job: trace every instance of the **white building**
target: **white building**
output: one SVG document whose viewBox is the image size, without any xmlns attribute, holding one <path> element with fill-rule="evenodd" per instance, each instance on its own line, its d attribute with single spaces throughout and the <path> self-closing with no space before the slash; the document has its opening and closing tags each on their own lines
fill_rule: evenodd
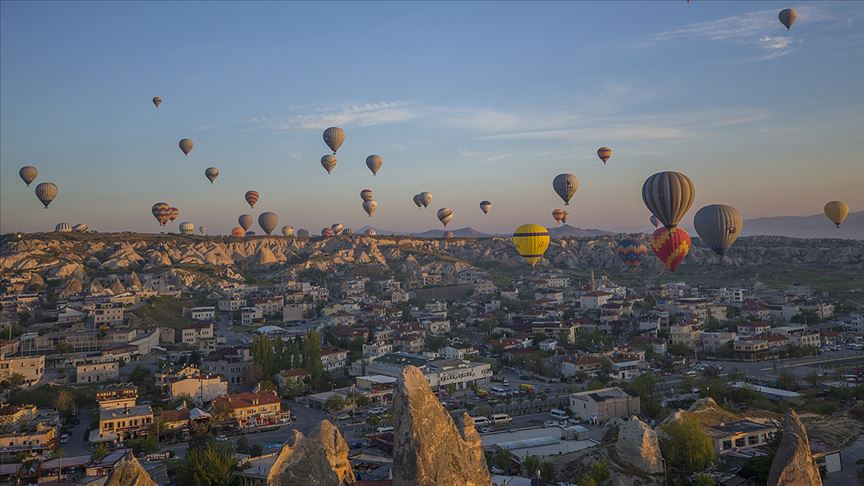
<svg viewBox="0 0 864 486">
<path fill-rule="evenodd" d="M 599 309 L 608 302 L 613 297 L 613 293 L 598 291 L 591 291 L 579 296 L 580 307 L 584 309 Z"/>
<path fill-rule="evenodd" d="M 190 310 L 191 318 L 197 321 L 210 321 L 215 319 L 216 311 L 215 307 L 211 306 L 204 307 L 195 307 Z"/>
</svg>

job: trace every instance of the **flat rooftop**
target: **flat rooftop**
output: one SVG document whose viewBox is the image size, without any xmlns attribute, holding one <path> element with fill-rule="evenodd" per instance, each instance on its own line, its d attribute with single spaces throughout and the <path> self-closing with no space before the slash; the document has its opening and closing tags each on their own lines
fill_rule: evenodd
<svg viewBox="0 0 864 486">
<path fill-rule="evenodd" d="M 566 454 L 597 446 L 599 444 L 592 440 L 562 440 L 563 429 L 556 427 L 542 427 L 499 433 L 481 434 L 482 443 L 484 448 L 497 447 L 508 450 L 513 454 L 523 459 L 528 455 L 544 456 Z"/>
</svg>

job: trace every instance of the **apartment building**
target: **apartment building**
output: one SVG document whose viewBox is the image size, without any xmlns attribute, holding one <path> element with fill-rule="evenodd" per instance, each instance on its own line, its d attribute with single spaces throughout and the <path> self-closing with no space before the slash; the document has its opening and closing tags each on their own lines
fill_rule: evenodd
<svg viewBox="0 0 864 486">
<path fill-rule="evenodd" d="M 24 387 L 30 387 L 36 385 L 42 378 L 45 368 L 45 355 L 38 356 L 10 357 L 0 357 L 0 382 L 7 381 L 14 375 L 18 375 L 22 378 Z"/>
</svg>

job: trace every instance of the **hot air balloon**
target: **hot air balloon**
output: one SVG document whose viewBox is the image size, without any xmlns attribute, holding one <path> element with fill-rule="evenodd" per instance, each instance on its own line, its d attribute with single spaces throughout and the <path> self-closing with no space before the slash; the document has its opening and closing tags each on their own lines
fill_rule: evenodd
<svg viewBox="0 0 864 486">
<path fill-rule="evenodd" d="M 256 204 L 259 199 L 259 194 L 257 191 L 251 190 L 246 192 L 244 197 L 245 197 L 246 202 L 250 205 L 250 208 L 254 208 L 255 203 Z"/>
<path fill-rule="evenodd" d="M 558 208 L 560 209 L 554 209 L 552 212 L 552 216 L 555 221 L 559 223 L 565 223 L 566 221 L 566 212 L 562 209 Z"/>
<path fill-rule="evenodd" d="M 648 253 L 647 247 L 639 241 L 632 239 L 624 239 L 619 242 L 616 252 L 623 262 L 631 271 L 635 271 L 640 266 L 642 257 Z"/>
<path fill-rule="evenodd" d="M 366 165 L 375 176 L 383 163 L 383 158 L 378 155 L 371 155 L 366 158 Z"/>
<path fill-rule="evenodd" d="M 58 191 L 58 187 L 54 184 L 50 182 L 44 182 L 37 185 L 35 189 L 35 193 L 37 197 L 46 209 L 53 200 L 54 200 L 57 195 Z"/>
<path fill-rule="evenodd" d="M 569 201 L 578 189 L 579 185 L 579 182 L 575 175 L 571 174 L 560 174 L 553 179 L 553 188 L 555 191 L 562 199 L 565 203 L 565 205 L 569 205 Z"/>
<path fill-rule="evenodd" d="M 413 196 L 413 201 L 418 208 L 419 208 L 424 205 L 421 199 L 421 195 L 419 194 L 417 194 Z"/>
<path fill-rule="evenodd" d="M 264 231 L 269 236 L 276 227 L 278 223 L 278 217 L 275 213 L 271 212 L 264 212 L 259 215 L 258 220 L 258 224 Z"/>
<path fill-rule="evenodd" d="M 293 226 L 288 225 L 281 227 L 281 232 L 283 236 L 288 237 L 290 237 L 294 235 L 294 230 Z"/>
<path fill-rule="evenodd" d="M 657 218 L 657 217 L 652 214 L 650 217 L 650 221 L 651 223 L 655 228 L 659 226 L 660 225 L 660 221 Z"/>
<path fill-rule="evenodd" d="M 848 205 L 842 201 L 829 201 L 824 207 L 824 212 L 829 219 L 838 227 L 845 221 L 849 211 Z"/>
<path fill-rule="evenodd" d="M 433 197 L 432 193 L 428 192 L 424 192 L 420 193 L 420 200 L 424 208 L 429 206 L 429 204 L 431 204 Z"/>
<path fill-rule="evenodd" d="M 324 167 L 329 175 L 335 167 L 337 163 L 337 159 L 334 155 L 326 154 L 321 159 L 321 165 Z"/>
<path fill-rule="evenodd" d="M 245 232 L 244 228 L 240 227 L 233 227 L 231 231 L 231 236 L 237 237 L 241 237 L 244 236 Z"/>
<path fill-rule="evenodd" d="M 780 11 L 778 15 L 779 21 L 788 29 L 786 30 L 791 30 L 791 26 L 794 24 L 797 19 L 797 14 L 796 10 L 789 8 Z"/>
<path fill-rule="evenodd" d="M 364 232 L 366 236 L 376 236 L 377 234 L 376 230 L 373 228 L 368 228 Z"/>
<path fill-rule="evenodd" d="M 365 200 L 362 205 L 365 212 L 366 211 L 369 217 L 373 216 L 377 208 L 378 204 L 376 200 L 372 199 L 368 200 Z"/>
<path fill-rule="evenodd" d="M 170 211 L 169 220 L 173 222 L 175 220 L 176 220 L 179 215 L 179 209 L 175 207 L 170 207 Z"/>
<path fill-rule="evenodd" d="M 360 192 L 360 196 L 363 201 L 367 201 L 373 199 L 373 191 L 369 189 L 365 189 Z"/>
<path fill-rule="evenodd" d="M 343 143 L 345 139 L 345 133 L 343 129 L 338 127 L 328 127 L 323 133 L 323 138 L 326 144 L 332 151 L 334 156 Z"/>
<path fill-rule="evenodd" d="M 609 158 L 611 158 L 612 154 L 612 149 L 608 147 L 602 146 L 604 147 L 600 147 L 597 151 L 597 154 L 603 163 L 605 165 Z"/>
<path fill-rule="evenodd" d="M 254 221 L 252 215 L 248 214 L 243 214 L 238 217 L 238 222 L 244 231 L 249 229 L 252 225 Z"/>
<path fill-rule="evenodd" d="M 703 207 L 694 215 L 694 224 L 696 231 L 705 244 L 711 248 L 716 254 L 723 256 L 737 239 L 743 228 L 743 219 L 739 211 L 734 207 L 723 204 L 716 204 Z"/>
<path fill-rule="evenodd" d="M 488 213 L 492 206 L 491 202 L 487 200 L 483 200 L 485 201 L 481 201 L 479 206 L 480 206 L 481 211 L 485 214 L 489 214 Z"/>
<path fill-rule="evenodd" d="M 695 189 L 691 181 L 687 176 L 679 172 L 667 171 L 654 174 L 645 181 L 642 188 L 642 194 L 643 202 L 652 214 L 668 229 L 675 228 L 692 204 L 695 196 Z"/>
<path fill-rule="evenodd" d="M 442 238 L 447 239 L 451 239 L 455 237 L 455 234 L 451 231 L 446 231 L 442 234 Z"/>
<path fill-rule="evenodd" d="M 70 232 L 72 231 L 72 227 L 70 224 L 63 222 L 59 223 L 55 226 L 55 232 Z"/>
<path fill-rule="evenodd" d="M 330 238 L 336 235 L 331 227 L 326 227 L 321 230 L 321 236 L 326 238 Z"/>
<path fill-rule="evenodd" d="M 19 176 L 25 183 L 29 187 L 30 183 L 35 180 L 38 174 L 38 170 L 35 167 L 27 165 L 29 166 L 24 166 L 19 169 Z"/>
<path fill-rule="evenodd" d="M 310 234 L 308 230 L 306 229 L 301 228 L 301 229 L 297 231 L 297 236 L 301 238 L 309 238 Z"/>
<path fill-rule="evenodd" d="M 73 226 L 72 230 L 75 232 L 85 233 L 89 232 L 89 226 L 83 223 L 80 223 Z"/>
<path fill-rule="evenodd" d="M 203 235 L 207 233 L 207 231 L 206 227 L 202 225 L 203 226 L 199 226 L 198 231 L 199 229 L 199 233 Z"/>
<path fill-rule="evenodd" d="M 179 226 L 179 229 L 181 233 L 186 235 L 190 235 L 194 233 L 195 227 L 193 223 L 189 222 L 181 222 Z"/>
<path fill-rule="evenodd" d="M 340 235 L 345 227 L 340 223 L 336 223 L 330 226 L 335 236 L 336 235 Z"/>
<path fill-rule="evenodd" d="M 246 231 L 244 236 L 247 237 L 255 236 L 257 234 L 253 231 L 249 230 L 250 231 Z"/>
<path fill-rule="evenodd" d="M 525 224 L 518 227 L 514 232 L 512 239 L 514 245 L 518 253 L 533 267 L 542 257 L 548 248 L 550 241 L 548 231 L 544 226 L 533 224 Z"/>
<path fill-rule="evenodd" d="M 168 222 L 171 215 L 171 208 L 168 204 L 163 202 L 160 202 L 153 205 L 151 209 L 152 214 L 157 220 L 162 227 Z"/>
<path fill-rule="evenodd" d="M 158 108 L 162 102 L 162 98 L 160 96 L 156 96 L 152 98 L 152 103 Z"/>
<path fill-rule="evenodd" d="M 452 220 L 453 216 L 453 211 L 448 208 L 442 208 L 438 210 L 437 215 L 440 222 L 446 227 L 448 223 Z"/>
<path fill-rule="evenodd" d="M 204 172 L 205 176 L 211 183 L 212 184 L 219 175 L 219 170 L 215 167 L 209 167 Z"/>
<path fill-rule="evenodd" d="M 684 230 L 680 228 L 674 228 L 668 229 L 664 227 L 656 229 L 651 238 L 651 245 L 654 252 L 657 257 L 670 271 L 675 272 L 677 268 L 684 259 L 689 251 L 691 244 L 691 239 L 688 233 Z"/>
<path fill-rule="evenodd" d="M 179 141 L 179 146 L 184 155 L 188 155 L 188 153 L 192 150 L 193 146 L 193 141 L 190 139 L 184 138 Z"/>
</svg>

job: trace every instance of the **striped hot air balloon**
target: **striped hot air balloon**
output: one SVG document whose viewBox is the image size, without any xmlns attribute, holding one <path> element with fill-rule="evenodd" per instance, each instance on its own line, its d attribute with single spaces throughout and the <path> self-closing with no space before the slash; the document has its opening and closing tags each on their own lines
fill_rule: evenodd
<svg viewBox="0 0 864 486">
<path fill-rule="evenodd" d="M 550 237 L 547 229 L 541 225 L 531 224 L 525 224 L 518 227 L 514 232 L 512 239 L 514 245 L 517 251 L 532 267 L 536 265 L 544 255 L 550 243 Z"/>
<path fill-rule="evenodd" d="M 333 154 L 336 154 L 338 150 L 344 142 L 345 138 L 345 132 L 342 128 L 336 127 L 328 127 L 323 133 L 323 138 L 327 146 L 332 150 Z"/>
<path fill-rule="evenodd" d="M 231 236 L 237 237 L 241 237 L 244 236 L 245 232 L 244 228 L 238 226 L 231 229 Z"/>
<path fill-rule="evenodd" d="M 87 233 L 89 230 L 89 226 L 83 223 L 79 223 L 72 227 L 73 232 Z"/>
<path fill-rule="evenodd" d="M 179 226 L 179 229 L 181 233 L 185 235 L 189 235 L 193 234 L 195 230 L 195 226 L 193 223 L 189 222 L 181 222 Z"/>
<path fill-rule="evenodd" d="M 446 227 L 448 223 L 452 220 L 453 216 L 453 211 L 449 208 L 442 208 L 437 211 L 437 216 L 440 222 Z"/>
<path fill-rule="evenodd" d="M 330 238 L 335 236 L 335 234 L 332 228 L 330 227 L 326 227 L 321 230 L 321 236 L 326 238 Z"/>
<path fill-rule="evenodd" d="M 451 231 L 445 231 L 442 236 L 445 239 L 451 239 L 455 237 L 455 234 Z"/>
<path fill-rule="evenodd" d="M 711 248 L 716 254 L 723 256 L 737 239 L 743 228 L 743 217 L 737 209 L 731 206 L 723 204 L 713 204 L 704 207 L 697 211 L 694 217 L 694 225 L 697 233 L 705 244 Z"/>
<path fill-rule="evenodd" d="M 245 197 L 246 202 L 250 205 L 250 208 L 254 208 L 254 206 L 257 202 L 258 201 L 260 196 L 258 192 L 253 190 L 251 190 L 246 192 L 244 197 Z"/>
<path fill-rule="evenodd" d="M 413 196 L 413 201 L 415 205 L 419 208 L 423 206 L 423 203 L 421 198 L 421 194 L 417 194 Z"/>
<path fill-rule="evenodd" d="M 55 232 L 70 232 L 72 231 L 72 227 L 70 224 L 63 222 L 59 223 L 55 226 Z"/>
<path fill-rule="evenodd" d="M 153 205 L 151 209 L 152 214 L 157 220 L 161 226 L 165 226 L 169 220 L 171 213 L 171 208 L 168 204 L 163 202 L 160 202 Z"/>
<path fill-rule="evenodd" d="M 337 159 L 335 155 L 327 154 L 322 157 L 320 162 L 329 175 L 333 170 L 337 163 Z"/>
<path fill-rule="evenodd" d="M 691 245 L 691 239 L 688 233 L 684 230 L 680 228 L 658 228 L 653 234 L 651 238 L 652 249 L 657 257 L 670 271 L 675 272 L 677 268 L 684 259 L 688 253 Z"/>
<path fill-rule="evenodd" d="M 332 225 L 331 226 L 331 230 L 333 231 L 334 235 L 339 235 L 343 232 L 344 228 L 344 225 L 340 223 L 336 223 Z"/>
<path fill-rule="evenodd" d="M 643 202 L 652 214 L 668 229 L 675 228 L 694 202 L 695 194 L 695 189 L 691 180 L 683 173 L 671 171 L 667 171 L 654 174 L 645 181 L 642 188 L 642 194 Z"/>
<path fill-rule="evenodd" d="M 632 271 L 637 270 L 641 263 L 642 257 L 648 253 L 647 247 L 638 240 L 630 239 L 624 239 L 619 242 L 616 252 L 626 266 Z"/>
<path fill-rule="evenodd" d="M 175 207 L 171 207 L 170 209 L 170 213 L 169 220 L 173 222 L 175 220 L 176 220 L 179 215 L 179 209 Z"/>
<path fill-rule="evenodd" d="M 56 197 L 59 191 L 58 187 L 54 184 L 50 182 L 44 182 L 37 185 L 35 189 L 35 193 L 37 197 L 44 206 L 46 209 Z"/>
<path fill-rule="evenodd" d="M 598 157 L 600 158 L 604 165 L 605 165 L 607 161 L 611 158 L 612 154 L 612 149 L 608 147 L 603 146 L 598 149 L 597 152 Z"/>
</svg>

